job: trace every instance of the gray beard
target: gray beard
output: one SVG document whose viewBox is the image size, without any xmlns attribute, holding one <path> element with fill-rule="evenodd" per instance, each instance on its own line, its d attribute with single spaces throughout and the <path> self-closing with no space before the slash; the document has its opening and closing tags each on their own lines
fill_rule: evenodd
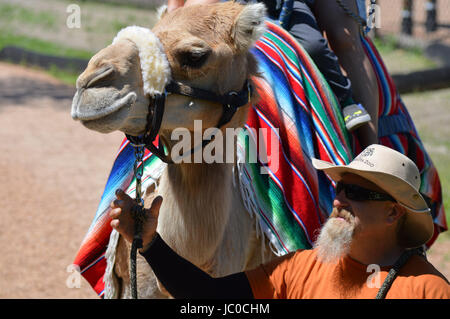
<svg viewBox="0 0 450 319">
<path fill-rule="evenodd" d="M 321 262 L 335 264 L 343 257 L 349 253 L 350 247 L 352 241 L 354 230 L 356 226 L 354 217 L 348 212 L 342 209 L 339 211 L 335 208 L 330 217 L 324 225 L 314 245 L 317 253 L 317 259 Z M 335 218 L 337 216 L 341 216 L 345 217 L 346 221 Z"/>
</svg>

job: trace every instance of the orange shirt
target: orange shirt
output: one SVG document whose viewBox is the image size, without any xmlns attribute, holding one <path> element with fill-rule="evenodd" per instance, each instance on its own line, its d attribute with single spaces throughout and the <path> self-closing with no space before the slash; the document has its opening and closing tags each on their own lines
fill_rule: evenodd
<svg viewBox="0 0 450 319">
<path fill-rule="evenodd" d="M 381 267 L 379 273 L 348 257 L 342 258 L 337 264 L 325 264 L 316 260 L 316 250 L 299 250 L 276 259 L 253 270 L 245 271 L 255 298 L 260 299 L 278 298 L 285 299 L 335 299 L 344 298 L 373 299 L 377 294 L 389 271 L 389 267 Z M 422 257 L 414 255 L 410 258 L 400 271 L 385 298 L 398 299 L 429 299 L 441 298 L 450 299 L 450 285 L 444 276 Z"/>
</svg>

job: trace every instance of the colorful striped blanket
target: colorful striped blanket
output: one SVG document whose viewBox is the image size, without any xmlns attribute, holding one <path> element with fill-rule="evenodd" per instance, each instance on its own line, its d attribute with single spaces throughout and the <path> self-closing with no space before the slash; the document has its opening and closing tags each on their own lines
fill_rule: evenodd
<svg viewBox="0 0 450 319">
<path fill-rule="evenodd" d="M 321 226 L 328 216 L 334 196 L 333 184 L 323 172 L 315 171 L 309 158 L 313 157 L 339 164 L 349 163 L 355 154 L 359 152 L 359 147 L 347 133 L 336 98 L 306 52 L 287 32 L 272 22 L 267 22 L 267 32 L 257 43 L 252 52 L 259 62 L 259 70 L 264 77 L 254 79 L 261 101 L 251 108 L 245 127 L 247 131 L 265 129 L 274 133 L 281 146 L 278 150 L 270 149 L 270 141 L 264 141 L 268 153 L 278 152 L 278 165 L 260 160 L 252 163 L 243 161 L 251 150 L 248 139 L 242 134 L 238 140 L 238 162 L 240 190 L 247 209 L 256 217 L 263 232 L 270 240 L 273 250 L 280 255 L 301 248 L 310 249 Z M 380 89 L 380 124 L 381 142 L 414 158 L 422 173 L 422 193 L 429 199 L 436 226 L 435 235 L 429 246 L 440 232 L 446 229 L 446 224 L 438 175 L 417 134 L 412 121 L 397 92 L 376 49 L 368 39 L 363 38 L 366 51 L 377 72 Z M 126 189 L 130 196 L 134 195 L 133 163 L 134 159 L 133 148 L 125 138 L 121 144 L 93 221 L 82 243 L 74 262 L 99 296 L 103 297 L 105 292 L 104 276 L 107 271 L 107 245 L 115 245 L 110 240 L 111 230 L 108 214 L 110 202 L 115 198 L 114 191 L 118 188 Z M 146 150 L 144 161 L 144 189 L 158 179 L 166 165 Z M 265 173 L 261 173 L 261 168 L 265 169 Z"/>
<path fill-rule="evenodd" d="M 419 136 L 412 119 L 396 88 L 393 80 L 387 70 L 379 53 L 372 42 L 368 37 L 362 36 L 361 39 L 364 49 L 372 64 L 377 77 L 379 92 L 379 143 L 392 148 L 406 155 L 416 163 L 421 174 L 421 186 L 420 191 L 431 209 L 435 228 L 434 235 L 426 245 L 430 247 L 437 238 L 440 233 L 447 230 L 447 225 L 442 197 L 442 193 L 440 181 L 438 173 Z M 355 143 L 353 148 L 356 154 L 362 149 Z"/>
</svg>

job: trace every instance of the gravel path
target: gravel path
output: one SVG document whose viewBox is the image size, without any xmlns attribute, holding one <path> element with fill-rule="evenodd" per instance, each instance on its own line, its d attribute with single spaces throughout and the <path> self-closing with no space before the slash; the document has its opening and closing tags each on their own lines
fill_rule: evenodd
<svg viewBox="0 0 450 319">
<path fill-rule="evenodd" d="M 0 138 L 1 142 L 0 159 L 0 193 L 3 199 L 2 216 L 0 223 L 0 245 L 3 256 L 0 260 L 0 298 L 93 298 L 97 296 L 83 278 L 80 289 L 68 289 L 65 282 L 70 274 L 66 269 L 72 262 L 74 257 L 94 215 L 116 151 L 122 137 L 120 133 L 102 135 L 86 129 L 70 118 L 70 107 L 74 89 L 60 84 L 55 80 L 42 73 L 17 66 L 0 63 Z"/>
</svg>

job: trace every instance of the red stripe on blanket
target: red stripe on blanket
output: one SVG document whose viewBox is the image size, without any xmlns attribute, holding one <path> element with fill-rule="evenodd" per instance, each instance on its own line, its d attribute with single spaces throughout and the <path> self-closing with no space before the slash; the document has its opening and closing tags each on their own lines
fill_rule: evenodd
<svg viewBox="0 0 450 319">
<path fill-rule="evenodd" d="M 258 92 L 262 99 L 257 109 L 264 109 L 264 114 L 273 127 L 278 128 L 280 137 L 284 142 L 284 148 L 288 145 L 289 157 L 292 163 L 287 162 L 282 149 L 278 148 L 278 160 L 279 158 L 278 170 L 272 172 L 278 180 L 283 181 L 284 195 L 288 205 L 292 208 L 294 217 L 312 243 L 315 239 L 315 231 L 320 227 L 324 217 L 317 203 L 318 195 L 317 191 L 318 187 L 311 185 L 305 185 L 306 181 L 315 181 L 317 186 L 316 177 L 312 174 L 313 170 L 305 166 L 305 163 L 309 163 L 310 159 L 304 159 L 301 146 L 297 137 L 292 130 L 288 130 L 289 123 L 280 123 L 280 118 L 278 114 L 278 108 L 270 92 L 258 88 Z M 273 129 L 251 108 L 247 120 L 247 125 L 258 130 L 260 128 L 269 130 Z M 304 181 L 292 171 L 292 164 L 302 177 Z M 271 145 L 270 141 L 266 141 L 265 145 Z M 272 150 L 268 150 L 270 155 Z"/>
<path fill-rule="evenodd" d="M 305 74 L 310 75 L 314 83 L 311 83 L 312 86 L 317 88 L 319 93 L 318 95 L 321 99 L 321 103 L 328 114 L 333 114 L 334 112 L 333 108 L 330 102 L 326 99 L 321 98 L 327 96 L 327 94 L 322 85 L 323 81 L 319 78 L 319 74 L 315 68 L 314 70 L 313 64 L 304 64 L 304 66 L 307 71 Z M 303 48 L 299 46 L 299 45 L 289 33 L 280 27 L 274 24 L 268 23 L 269 30 L 275 31 L 275 37 L 278 34 L 283 36 L 282 39 L 295 49 L 297 53 L 300 56 L 299 61 L 309 61 L 310 59 Z M 332 117 L 330 120 L 335 128 L 340 126 L 336 121 L 337 118 Z M 345 139 L 342 132 L 338 131 L 340 141 L 344 141 Z M 335 148 L 333 150 L 337 155 L 340 152 Z M 341 163 L 345 163 L 344 159 L 340 158 Z M 334 146 L 332 142 L 330 145 Z"/>
</svg>

